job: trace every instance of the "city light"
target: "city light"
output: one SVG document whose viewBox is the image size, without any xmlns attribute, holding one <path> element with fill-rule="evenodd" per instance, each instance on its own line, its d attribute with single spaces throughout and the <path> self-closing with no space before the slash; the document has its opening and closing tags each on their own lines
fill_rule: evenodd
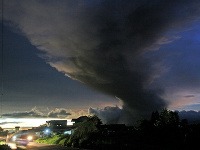
<svg viewBox="0 0 200 150">
<path fill-rule="evenodd" d="M 28 141 L 32 141 L 33 139 L 33 137 L 32 136 L 28 136 L 27 139 Z"/>
</svg>

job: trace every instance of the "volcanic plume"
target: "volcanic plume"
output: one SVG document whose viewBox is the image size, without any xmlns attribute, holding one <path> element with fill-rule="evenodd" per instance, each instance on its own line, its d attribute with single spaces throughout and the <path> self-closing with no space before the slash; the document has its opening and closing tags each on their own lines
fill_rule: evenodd
<svg viewBox="0 0 200 150">
<path fill-rule="evenodd" d="M 107 94 L 115 96 L 123 101 L 123 110 L 119 122 L 131 124 L 136 120 L 142 117 L 148 117 L 152 111 L 161 109 L 167 106 L 167 102 L 161 98 L 164 89 L 152 89 L 150 85 L 166 71 L 161 60 L 153 60 L 145 55 L 159 49 L 163 45 L 172 42 L 178 38 L 175 34 L 182 30 L 193 22 L 199 19 L 200 9 L 200 0 L 108 0 L 95 0 L 91 1 L 87 0 L 83 1 L 73 0 L 64 1 L 60 0 L 43 1 L 37 0 L 32 0 L 28 1 L 24 0 L 11 0 L 5 2 L 5 15 L 7 20 L 11 21 L 14 26 L 18 27 L 29 40 L 39 49 L 45 52 L 44 59 L 53 67 L 62 72 L 69 77 L 82 82 L 93 88 L 101 91 Z"/>
</svg>

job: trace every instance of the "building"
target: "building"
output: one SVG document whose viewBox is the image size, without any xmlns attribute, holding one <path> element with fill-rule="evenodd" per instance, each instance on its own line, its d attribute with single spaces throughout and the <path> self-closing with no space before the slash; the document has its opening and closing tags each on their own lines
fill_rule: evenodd
<svg viewBox="0 0 200 150">
<path fill-rule="evenodd" d="M 51 121 L 46 121 L 46 129 L 43 131 L 47 134 L 51 134 L 52 132 L 55 133 L 68 133 L 67 131 L 71 130 L 72 129 L 68 126 L 67 125 L 67 120 L 49 120 Z"/>
<path fill-rule="evenodd" d="M 52 128 L 58 128 L 67 127 L 67 120 L 49 120 L 51 121 L 46 121 L 46 123 L 47 127 Z"/>
</svg>

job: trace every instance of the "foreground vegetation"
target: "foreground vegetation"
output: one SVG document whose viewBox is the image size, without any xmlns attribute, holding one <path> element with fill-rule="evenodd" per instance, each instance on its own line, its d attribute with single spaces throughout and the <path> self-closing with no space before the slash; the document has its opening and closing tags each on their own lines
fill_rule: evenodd
<svg viewBox="0 0 200 150">
<path fill-rule="evenodd" d="M 57 134 L 59 135 L 54 135 L 48 136 L 41 138 L 37 139 L 35 142 L 39 143 L 52 144 L 56 144 L 64 146 L 66 146 L 67 143 L 70 138 L 70 136 L 69 135 L 65 135 Z"/>
<path fill-rule="evenodd" d="M 0 150 L 11 150 L 11 148 L 7 145 L 0 145 Z"/>
<path fill-rule="evenodd" d="M 90 117 L 87 120 L 77 124 L 73 134 L 71 135 L 56 135 L 39 139 L 36 141 L 40 143 L 57 144 L 70 147 L 75 147 L 89 149 L 103 149 L 101 150 L 110 149 L 119 149 L 123 150 L 126 149 L 147 150 L 151 149 L 158 150 L 168 150 L 191 149 L 195 148 L 198 144 L 198 139 L 200 139 L 200 124 L 188 124 L 187 120 L 179 120 L 179 115 L 175 112 L 165 109 L 161 112 L 153 112 L 150 120 L 143 120 L 137 127 L 121 125 L 102 125 L 101 121 L 96 116 Z"/>
</svg>

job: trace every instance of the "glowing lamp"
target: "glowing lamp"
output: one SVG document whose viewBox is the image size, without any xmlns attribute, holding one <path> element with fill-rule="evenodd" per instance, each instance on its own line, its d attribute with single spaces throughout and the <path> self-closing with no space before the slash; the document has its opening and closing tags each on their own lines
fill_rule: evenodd
<svg viewBox="0 0 200 150">
<path fill-rule="evenodd" d="M 29 141 L 33 140 L 33 137 L 32 136 L 28 136 L 27 139 Z"/>
</svg>

